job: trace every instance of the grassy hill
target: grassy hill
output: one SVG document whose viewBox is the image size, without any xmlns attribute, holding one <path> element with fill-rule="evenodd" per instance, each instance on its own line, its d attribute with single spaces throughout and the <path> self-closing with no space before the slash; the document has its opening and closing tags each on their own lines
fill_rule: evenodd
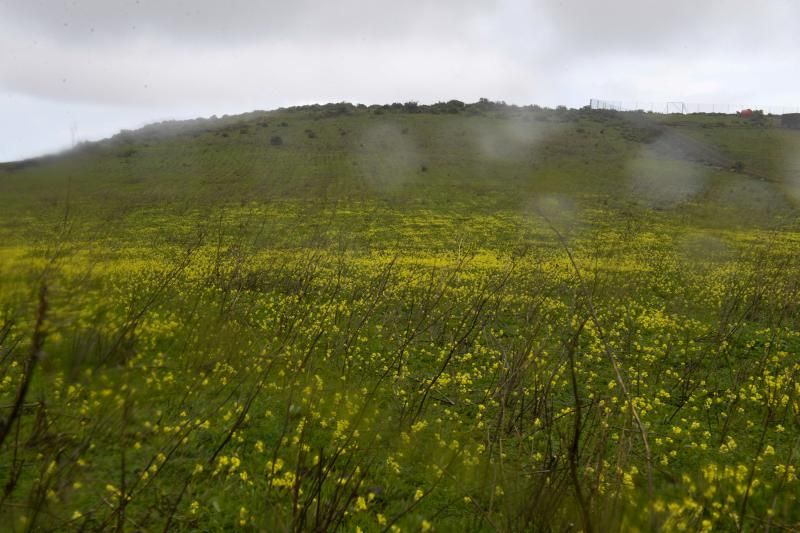
<svg viewBox="0 0 800 533">
<path fill-rule="evenodd" d="M 11 529 L 418 531 L 681 530 L 705 531 L 800 527 L 797 472 L 800 444 L 800 131 L 780 128 L 778 118 L 636 113 L 509 106 L 483 101 L 473 104 L 362 106 L 332 104 L 152 125 L 52 156 L 0 165 L 0 364 L 0 514 Z"/>
</svg>

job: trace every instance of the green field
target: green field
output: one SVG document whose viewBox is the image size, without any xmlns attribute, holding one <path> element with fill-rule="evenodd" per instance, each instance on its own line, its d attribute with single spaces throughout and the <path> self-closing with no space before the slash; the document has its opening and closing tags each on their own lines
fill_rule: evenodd
<svg viewBox="0 0 800 533">
<path fill-rule="evenodd" d="M 154 125 L 51 157 L 0 165 L 0 522 L 9 531 L 109 530 L 418 531 L 773 531 L 800 529 L 800 131 L 781 128 L 777 117 L 648 114 L 506 106 L 485 101 L 465 106 L 315 106 Z"/>
</svg>

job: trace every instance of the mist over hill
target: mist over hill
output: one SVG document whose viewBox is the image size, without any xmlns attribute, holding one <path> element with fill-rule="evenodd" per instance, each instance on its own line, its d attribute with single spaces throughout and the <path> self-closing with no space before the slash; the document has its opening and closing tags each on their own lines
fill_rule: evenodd
<svg viewBox="0 0 800 533">
<path fill-rule="evenodd" d="M 779 116 L 740 117 L 720 114 L 677 115 L 508 105 L 483 99 L 470 105 L 456 100 L 430 105 L 412 103 L 368 106 L 345 103 L 312 105 L 237 115 L 155 123 L 134 131 L 125 130 L 104 141 L 84 143 L 62 154 L 0 165 L 3 190 L 26 197 L 26 187 L 63 188 L 63 176 L 70 174 L 71 202 L 90 201 L 99 194 L 120 196 L 128 203 L 162 206 L 195 202 L 204 205 L 292 198 L 344 201 L 358 198 L 434 206 L 454 200 L 478 209 L 502 207 L 522 209 L 539 194 L 568 194 L 589 202 L 600 201 L 619 207 L 644 206 L 659 210 L 730 212 L 741 220 L 741 209 L 751 214 L 755 223 L 789 211 L 796 204 L 800 165 L 795 158 L 799 132 L 782 127 Z"/>
</svg>

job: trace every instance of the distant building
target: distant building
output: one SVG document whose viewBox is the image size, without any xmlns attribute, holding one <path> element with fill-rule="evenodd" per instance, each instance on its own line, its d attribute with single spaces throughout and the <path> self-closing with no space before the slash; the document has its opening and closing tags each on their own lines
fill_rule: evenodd
<svg viewBox="0 0 800 533">
<path fill-rule="evenodd" d="M 786 114 L 783 114 L 781 118 L 781 123 L 783 127 L 795 129 L 800 129 L 800 113 L 790 113 Z"/>
</svg>

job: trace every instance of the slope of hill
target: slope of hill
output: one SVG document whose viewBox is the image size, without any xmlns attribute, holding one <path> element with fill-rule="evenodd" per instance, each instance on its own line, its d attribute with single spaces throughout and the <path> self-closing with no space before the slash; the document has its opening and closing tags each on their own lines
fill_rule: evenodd
<svg viewBox="0 0 800 533">
<path fill-rule="evenodd" d="M 584 197 L 616 198 L 619 204 L 640 202 L 644 195 L 655 207 L 668 207 L 678 194 L 681 204 L 703 203 L 703 208 L 721 207 L 763 212 L 765 197 L 772 209 L 786 208 L 788 200 L 798 200 L 785 190 L 788 179 L 796 180 L 800 164 L 792 160 L 798 141 L 798 131 L 777 128 L 777 119 L 767 118 L 765 124 L 723 115 L 686 116 L 502 107 L 443 114 L 421 113 L 352 107 L 314 106 L 224 118 L 159 124 L 118 134 L 110 140 L 88 144 L 62 156 L 1 165 L 3 193 L 40 201 L 45 187 L 53 195 L 64 195 L 69 181 L 72 201 L 93 205 L 118 195 L 125 204 L 173 207 L 177 205 L 204 206 L 291 199 L 339 202 L 374 200 L 406 206 L 438 206 L 456 198 L 470 209 L 524 208 L 525 202 L 538 194 L 561 193 Z M 670 180 L 670 173 L 697 177 L 684 192 Z M 724 199 L 726 192 L 737 198 L 734 204 Z M 774 184 L 758 188 L 754 180 Z M 758 190 L 762 195 L 738 194 Z"/>
<path fill-rule="evenodd" d="M 50 157 L 0 165 L 0 463 L 5 488 L 0 514 L 17 529 L 221 529 L 405 531 L 679 529 L 793 528 L 800 524 L 797 471 L 800 431 L 800 132 L 780 128 L 776 117 L 688 116 L 507 106 L 486 101 L 465 105 L 454 101 L 434 106 L 333 104 L 153 125 Z"/>
</svg>

